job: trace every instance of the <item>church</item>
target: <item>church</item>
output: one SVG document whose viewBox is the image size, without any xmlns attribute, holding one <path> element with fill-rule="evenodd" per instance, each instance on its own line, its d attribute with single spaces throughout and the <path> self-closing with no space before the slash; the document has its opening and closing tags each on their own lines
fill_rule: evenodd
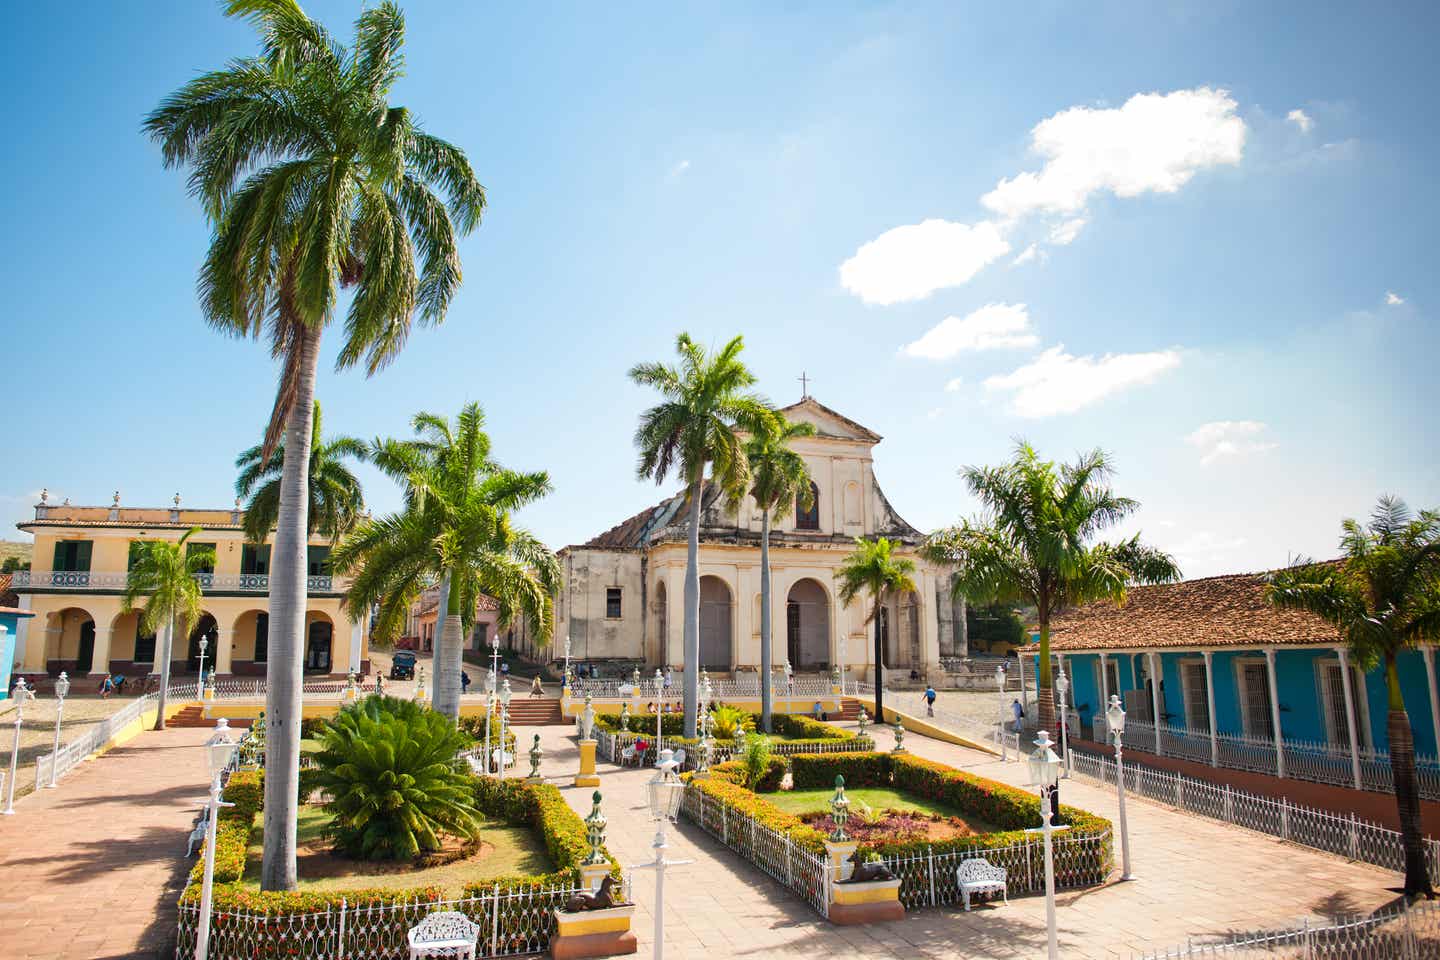
<svg viewBox="0 0 1440 960">
<path fill-rule="evenodd" d="M 951 599 L 949 571 L 925 562 L 917 553 L 925 535 L 898 515 L 875 481 L 872 453 L 881 436 L 808 396 L 780 411 L 787 419 L 812 423 L 817 432 L 791 443 L 810 468 L 814 497 L 809 510 L 792 509 L 771 527 L 773 663 L 778 671 L 787 661 L 797 673 L 821 673 L 839 666 L 850 680 L 873 680 L 874 625 L 865 623 L 872 601 L 863 597 L 846 606 L 837 597 L 836 573 L 853 550 L 855 538 L 887 537 L 903 545 L 900 552 L 916 561 L 915 592 L 889 600 L 880 617 L 886 673 L 939 675 L 942 657 L 962 656 L 963 607 Z M 605 675 L 624 675 L 631 667 L 685 669 L 683 596 L 687 561 L 688 494 L 684 490 L 587 541 L 560 549 L 564 583 L 556 605 L 556 627 L 550 657 L 561 660 L 567 638 L 575 659 L 598 666 Z M 707 484 L 703 494 L 699 550 L 700 596 L 700 665 L 717 679 L 759 671 L 760 657 L 762 516 L 751 498 L 730 510 L 717 489 Z"/>
</svg>

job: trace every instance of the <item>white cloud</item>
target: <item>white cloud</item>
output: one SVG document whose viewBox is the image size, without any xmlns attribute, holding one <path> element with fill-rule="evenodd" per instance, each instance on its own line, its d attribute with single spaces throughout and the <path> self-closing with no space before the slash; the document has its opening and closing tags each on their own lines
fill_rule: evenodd
<svg viewBox="0 0 1440 960">
<path fill-rule="evenodd" d="M 944 390 L 951 393 L 959 391 L 963 384 L 963 378 L 959 377 L 956 377 L 949 380 L 945 385 Z"/>
<path fill-rule="evenodd" d="M 690 168 L 690 161 L 687 159 L 683 159 L 669 169 L 668 178 L 673 179 L 678 177 Z"/>
<path fill-rule="evenodd" d="M 1031 329 L 1026 304 L 990 303 L 963 317 L 951 316 L 947 317 L 916 340 L 902 347 L 900 352 L 904 355 L 929 359 L 948 359 L 962 352 L 1035 346 L 1040 341 Z"/>
<path fill-rule="evenodd" d="M 1314 125 L 1313 119 L 1302 109 L 1297 108 L 1290 110 L 1286 117 L 1287 121 L 1294 123 L 1299 128 L 1302 133 L 1309 133 Z"/>
<path fill-rule="evenodd" d="M 1038 250 L 1038 244 L 1032 243 L 1012 261 L 1012 265 L 1020 265 L 1037 259 L 1037 255 L 1042 260 L 1046 254 Z"/>
<path fill-rule="evenodd" d="M 1058 224 L 1051 229 L 1048 239 L 1049 243 L 1057 245 L 1068 245 L 1073 242 L 1088 222 L 1088 218 L 1082 217 L 1075 217 Z"/>
<path fill-rule="evenodd" d="M 1037 418 L 1077 411 L 1123 389 L 1152 382 L 1165 372 L 1180 365 L 1179 351 L 1169 350 L 1144 353 L 1093 355 L 1078 357 L 1066 353 L 1063 344 L 1044 351 L 1039 357 L 1009 374 L 989 377 L 983 382 L 987 391 L 1010 393 L 1013 412 L 1022 417 Z"/>
<path fill-rule="evenodd" d="M 1216 421 L 1203 424 L 1186 437 L 1186 443 L 1201 450 L 1201 465 L 1208 465 L 1220 459 L 1264 452 L 1274 448 L 1276 444 L 1260 437 L 1268 428 L 1264 422 L 1249 420 L 1237 421 Z"/>
<path fill-rule="evenodd" d="M 1406 302 L 1404 298 L 1393 292 L 1387 291 L 1384 301 L 1386 305 L 1393 306 L 1403 305 Z"/>
<path fill-rule="evenodd" d="M 936 290 L 964 284 L 987 265 L 1009 252 L 1010 245 L 996 225 L 987 221 L 971 225 L 930 218 L 920 223 L 893 228 L 861 246 L 840 268 L 841 285 L 868 303 L 885 305 L 924 298 Z"/>
<path fill-rule="evenodd" d="M 1246 124 L 1236 113 L 1237 104 L 1227 91 L 1203 87 L 1166 93 L 1135 94 L 1120 108 L 1101 109 L 1073 107 L 1043 120 L 1032 129 L 1032 149 L 1047 160 L 1039 172 L 1026 172 L 1003 180 L 980 200 L 987 209 L 1008 220 L 1039 212 L 1067 214 L 1081 211 L 1092 194 L 1107 190 L 1119 197 L 1133 197 L 1146 193 L 1173 193 L 1205 168 L 1240 162 L 1246 135 Z"/>
</svg>

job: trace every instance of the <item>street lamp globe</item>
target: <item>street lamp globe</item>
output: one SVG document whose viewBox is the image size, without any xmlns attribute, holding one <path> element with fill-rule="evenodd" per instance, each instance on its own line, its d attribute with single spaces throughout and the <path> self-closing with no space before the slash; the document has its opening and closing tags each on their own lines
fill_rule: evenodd
<svg viewBox="0 0 1440 960">
<path fill-rule="evenodd" d="M 1117 737 L 1123 734 L 1126 715 L 1118 695 L 1111 695 L 1106 713 L 1107 726 L 1110 732 Z"/>
<path fill-rule="evenodd" d="M 63 700 L 67 696 L 70 689 L 71 683 L 66 672 L 62 671 L 59 676 L 54 685 L 54 691 L 57 697 Z"/>
<path fill-rule="evenodd" d="M 226 768 L 237 745 L 228 727 L 228 720 L 222 717 L 217 719 L 215 731 L 205 744 L 206 763 L 208 772 L 212 780 L 220 775 Z"/>
<path fill-rule="evenodd" d="M 502 682 L 499 698 L 502 706 L 507 709 L 513 695 L 509 679 L 507 676 Z"/>
<path fill-rule="evenodd" d="M 1028 762 L 1030 777 L 1029 785 L 1047 790 L 1052 789 L 1058 784 L 1060 763 L 1060 757 L 1052 750 L 1053 743 L 1050 739 L 1048 730 L 1041 729 L 1035 741 L 1036 749 L 1029 755 Z"/>
<path fill-rule="evenodd" d="M 660 752 L 660 758 L 656 765 L 658 771 L 648 784 L 648 797 L 651 816 L 653 820 L 673 822 L 677 818 L 685 787 L 674 771 L 677 765 L 671 749 L 665 749 Z"/>
</svg>

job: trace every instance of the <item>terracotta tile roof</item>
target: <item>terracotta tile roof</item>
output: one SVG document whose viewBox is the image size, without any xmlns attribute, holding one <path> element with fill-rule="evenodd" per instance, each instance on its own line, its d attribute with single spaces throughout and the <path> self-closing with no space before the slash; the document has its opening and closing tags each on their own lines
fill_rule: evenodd
<svg viewBox="0 0 1440 960">
<path fill-rule="evenodd" d="M 14 614 L 27 617 L 34 617 L 34 612 L 30 610 L 11 606 L 0 606 L 0 614 Z"/>
<path fill-rule="evenodd" d="M 1196 647 L 1223 647 L 1339 643 L 1336 628 L 1310 613 L 1278 609 L 1264 598 L 1264 572 L 1218 576 L 1172 584 L 1132 587 L 1123 606 L 1101 601 L 1063 612 L 1052 623 L 1051 646 L 1054 651 Z"/>
</svg>

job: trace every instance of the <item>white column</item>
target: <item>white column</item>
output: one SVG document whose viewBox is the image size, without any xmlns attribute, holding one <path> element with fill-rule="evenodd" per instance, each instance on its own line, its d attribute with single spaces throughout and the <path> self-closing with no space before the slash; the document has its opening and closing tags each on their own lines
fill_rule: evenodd
<svg viewBox="0 0 1440 960">
<path fill-rule="evenodd" d="M 12 663 L 25 663 L 25 657 L 29 626 L 32 618 L 28 617 L 18 617 L 16 621 L 14 649 Z M 31 609 L 31 595 L 21 594 L 19 598 L 19 608 L 24 609 Z"/>
<path fill-rule="evenodd" d="M 217 676 L 229 674 L 232 672 L 233 651 L 232 647 L 234 642 L 233 630 L 222 626 L 217 621 L 215 647 L 212 665 L 212 672 Z"/>
<path fill-rule="evenodd" d="M 348 670 L 359 675 L 361 666 L 364 625 L 363 620 L 352 624 L 350 635 L 350 642 Z"/>
<path fill-rule="evenodd" d="M 1276 762 L 1277 776 L 1283 779 L 1287 776 L 1283 751 L 1284 746 L 1278 698 L 1278 686 L 1276 672 L 1276 652 L 1274 648 L 1267 648 L 1265 652 L 1270 699 L 1272 723 L 1276 753 Z"/>
<path fill-rule="evenodd" d="M 1213 675 L 1213 651 L 1202 651 L 1205 664 L 1207 704 L 1211 757 L 1211 767 L 1218 767 L 1218 754 L 1217 721 L 1215 706 Z"/>
<path fill-rule="evenodd" d="M 1163 747 L 1161 730 L 1162 720 L 1161 682 L 1163 676 L 1160 664 L 1159 655 L 1155 652 L 1149 652 L 1152 695 L 1152 706 L 1155 734 L 1155 751 L 1157 756 L 1163 756 Z"/>
<path fill-rule="evenodd" d="M 112 630 L 108 627 L 102 627 L 96 624 L 94 640 L 92 650 L 92 663 L 90 671 L 93 674 L 104 674 L 108 673 L 110 659 L 111 637 Z"/>
<path fill-rule="evenodd" d="M 1108 703 L 1110 695 L 1110 691 L 1108 687 L 1107 654 L 1102 651 L 1099 655 L 1100 683 L 1101 694 L 1099 712 L 1103 715 L 1108 707 Z"/>
<path fill-rule="evenodd" d="M 1421 648 L 1426 670 L 1430 710 L 1435 737 L 1436 751 L 1440 754 L 1440 704 L 1437 704 L 1437 690 L 1434 657 L 1434 647 L 1427 645 Z M 22 631 L 24 621 L 20 620 Z"/>
<path fill-rule="evenodd" d="M 1358 735 L 1356 727 L 1356 713 L 1353 695 L 1347 647 L 1342 646 L 1337 648 L 1341 668 L 1345 710 L 1351 759 L 1353 783 L 1356 790 L 1362 789 L 1362 779 L 1358 748 Z M 1432 711 L 1433 709 L 1433 666 L 1431 670 L 1432 686 Z"/>
</svg>

